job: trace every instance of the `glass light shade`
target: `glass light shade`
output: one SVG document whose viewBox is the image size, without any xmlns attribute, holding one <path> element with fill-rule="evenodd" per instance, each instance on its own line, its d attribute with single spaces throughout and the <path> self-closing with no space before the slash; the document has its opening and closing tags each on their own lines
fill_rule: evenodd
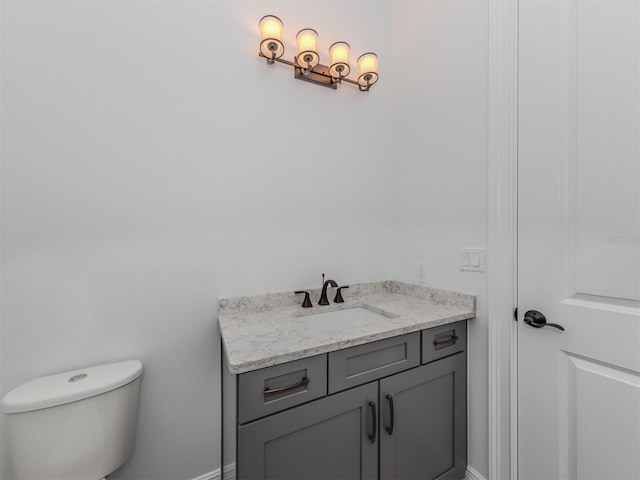
<svg viewBox="0 0 640 480">
<path fill-rule="evenodd" d="M 282 41 L 283 31 L 283 23 L 277 16 L 267 15 L 262 18 L 259 23 L 260 34 L 261 36 L 260 51 L 266 58 L 271 58 L 275 52 L 275 58 L 280 58 L 284 53 L 284 46 Z"/>
<path fill-rule="evenodd" d="M 360 86 L 365 87 L 375 84 L 378 79 L 378 59 L 376 53 L 365 53 L 359 57 L 357 62 L 358 66 L 358 82 Z"/>
<path fill-rule="evenodd" d="M 335 78 L 346 77 L 350 71 L 349 61 L 350 53 L 350 45 L 345 42 L 335 42 L 329 49 L 330 64 L 329 71 L 330 75 Z"/>
<path fill-rule="evenodd" d="M 319 63 L 318 44 L 318 35 L 316 31 L 312 29 L 304 29 L 299 31 L 296 37 L 297 52 L 296 63 L 302 68 L 311 68 L 315 66 Z"/>
</svg>

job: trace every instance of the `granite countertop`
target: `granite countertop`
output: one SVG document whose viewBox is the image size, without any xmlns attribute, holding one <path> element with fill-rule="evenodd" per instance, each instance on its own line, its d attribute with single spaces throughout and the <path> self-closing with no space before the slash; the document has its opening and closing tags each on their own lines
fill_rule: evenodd
<svg viewBox="0 0 640 480">
<path fill-rule="evenodd" d="M 345 302 L 321 307 L 317 305 L 321 289 L 311 291 L 312 308 L 301 308 L 303 296 L 289 292 L 254 296 L 223 298 L 219 300 L 219 324 L 230 373 L 238 374 L 324 353 L 475 317 L 476 305 L 476 296 L 393 281 L 355 284 L 342 291 Z M 309 327 L 310 315 L 353 308 L 361 307 L 382 315 L 373 320 L 365 319 L 346 325 L 334 325 L 326 329 Z M 327 297 L 332 301 L 335 291 L 332 287 Z"/>
</svg>

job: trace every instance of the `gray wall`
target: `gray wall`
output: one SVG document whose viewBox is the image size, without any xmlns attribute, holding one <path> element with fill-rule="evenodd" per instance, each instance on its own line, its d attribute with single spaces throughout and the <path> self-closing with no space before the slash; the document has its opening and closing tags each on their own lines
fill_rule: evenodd
<svg viewBox="0 0 640 480">
<path fill-rule="evenodd" d="M 320 286 L 322 271 L 343 284 L 390 277 L 389 223 L 390 205 L 390 81 L 382 82 L 373 95 L 363 95 L 349 86 L 337 92 L 293 80 L 290 67 L 269 68 L 258 57 L 257 21 L 268 12 L 280 15 L 286 24 L 288 56 L 294 51 L 292 40 L 298 30 L 311 25 L 321 33 L 324 47 L 341 38 L 350 41 L 354 52 L 377 51 L 383 60 L 389 56 L 388 4 L 340 3 L 343 18 L 336 17 L 333 3 L 165 2 L 4 2 L 2 9 L 2 393 L 29 379 L 73 368 L 138 357 L 145 365 L 137 442 L 132 459 L 115 479 L 190 479 L 216 469 L 219 462 L 219 354 L 216 305 L 218 297 Z M 380 74 L 388 78 L 388 59 Z"/>
<path fill-rule="evenodd" d="M 394 37 L 392 62 L 395 82 L 393 152 L 393 278 L 415 283 L 418 262 L 427 263 L 427 280 L 429 285 L 471 293 L 478 295 L 478 316 L 469 325 L 468 375 L 469 381 L 469 465 L 486 477 L 488 473 L 488 362 L 487 285 L 486 273 L 459 271 L 460 247 L 487 247 L 487 173 L 488 1 L 460 1 L 394 1 L 393 33 Z"/>
<path fill-rule="evenodd" d="M 484 275 L 458 273 L 455 247 L 484 245 L 486 233 L 486 132 L 486 0 L 402 2 L 264 2 L 184 1 L 150 2 L 4 1 L 1 10 L 2 70 L 2 305 L 0 354 L 3 394 L 24 381 L 54 372 L 129 358 L 141 358 L 145 366 L 137 441 L 132 458 L 113 478 L 130 479 L 190 479 L 219 468 L 219 358 L 216 302 L 219 297 L 318 286 L 322 271 L 344 284 L 393 278 L 415 282 L 415 262 L 426 261 L 430 266 L 430 284 L 480 294 L 480 320 L 471 327 L 471 380 L 470 463 L 486 475 L 486 347 L 483 311 Z M 279 65 L 272 69 L 257 57 L 257 21 L 268 13 L 279 15 L 285 23 L 287 58 L 293 57 L 295 32 L 304 27 L 316 28 L 324 51 L 335 40 L 349 41 L 354 57 L 367 50 L 379 53 L 381 81 L 368 96 L 347 85 L 336 92 L 292 80 L 292 69 Z M 425 28 L 411 34 L 414 23 Z"/>
</svg>

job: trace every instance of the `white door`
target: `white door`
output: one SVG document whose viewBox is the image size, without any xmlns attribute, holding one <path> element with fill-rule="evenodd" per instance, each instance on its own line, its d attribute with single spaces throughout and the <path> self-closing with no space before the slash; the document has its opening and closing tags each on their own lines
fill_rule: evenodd
<svg viewBox="0 0 640 480">
<path fill-rule="evenodd" d="M 640 49 L 640 0 L 519 0 L 518 247 L 518 432 L 519 478 L 526 479 L 640 479 Z M 542 313 L 548 322 L 562 326 L 565 331 L 549 326 L 534 328 L 522 320 L 529 309 Z M 529 314 L 529 322 L 541 321 L 535 314 Z"/>
</svg>

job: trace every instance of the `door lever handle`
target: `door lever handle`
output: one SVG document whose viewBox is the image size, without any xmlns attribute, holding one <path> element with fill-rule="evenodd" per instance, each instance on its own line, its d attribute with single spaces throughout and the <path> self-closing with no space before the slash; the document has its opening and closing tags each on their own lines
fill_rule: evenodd
<svg viewBox="0 0 640 480">
<path fill-rule="evenodd" d="M 546 318 L 541 312 L 534 310 L 530 310 L 525 313 L 524 318 L 524 322 L 528 325 L 535 328 L 552 327 L 556 328 L 562 331 L 565 331 L 564 327 L 558 324 L 552 323 L 547 323 Z"/>
</svg>

